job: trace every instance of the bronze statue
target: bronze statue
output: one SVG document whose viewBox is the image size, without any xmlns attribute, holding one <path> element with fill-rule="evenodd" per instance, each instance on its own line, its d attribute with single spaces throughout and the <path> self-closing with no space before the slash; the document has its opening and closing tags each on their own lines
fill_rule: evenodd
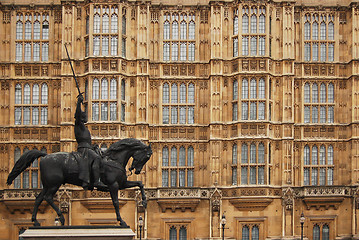
<svg viewBox="0 0 359 240">
<path fill-rule="evenodd" d="M 93 148 L 91 140 L 91 135 L 89 129 L 84 125 L 87 121 L 87 117 L 86 112 L 81 111 L 81 105 L 84 99 L 82 93 L 78 98 L 75 115 L 75 125 L 74 129 L 76 141 L 77 141 L 78 145 L 77 151 L 82 154 L 82 161 L 80 161 L 80 166 L 79 178 L 83 181 L 83 185 L 82 185 L 85 190 L 91 185 L 98 188 L 106 188 L 106 186 L 101 182 L 100 177 L 100 165 L 101 157 Z M 93 181 L 89 180 L 92 172 L 93 177 Z M 91 181 L 94 184 L 90 184 Z"/>
<path fill-rule="evenodd" d="M 27 168 L 31 165 L 34 160 L 40 157 L 43 157 L 40 162 L 41 179 L 43 186 L 41 193 L 37 196 L 32 216 L 35 227 L 40 225 L 36 218 L 40 204 L 45 199 L 51 207 L 55 210 L 59 217 L 61 224 L 64 225 L 65 220 L 60 210 L 53 201 L 53 197 L 61 185 L 67 183 L 79 186 L 82 186 L 84 182 L 80 178 L 79 161 L 75 153 L 58 152 L 47 155 L 47 154 L 35 149 L 33 149 L 23 154 L 16 163 L 9 175 L 7 181 L 8 185 L 12 184 L 13 180 Z M 102 168 L 101 179 L 108 187 L 101 190 L 110 192 L 111 197 L 116 213 L 117 219 L 122 227 L 128 227 L 125 221 L 121 218 L 119 210 L 118 190 L 137 186 L 140 188 L 144 207 L 148 206 L 142 182 L 140 181 L 128 181 L 126 174 L 126 166 L 130 158 L 134 158 L 129 169 L 131 171 L 135 168 L 135 174 L 139 174 L 145 164 L 150 158 L 152 154 L 152 149 L 141 141 L 133 138 L 127 138 L 113 143 L 103 154 L 103 158 L 101 161 Z"/>
</svg>

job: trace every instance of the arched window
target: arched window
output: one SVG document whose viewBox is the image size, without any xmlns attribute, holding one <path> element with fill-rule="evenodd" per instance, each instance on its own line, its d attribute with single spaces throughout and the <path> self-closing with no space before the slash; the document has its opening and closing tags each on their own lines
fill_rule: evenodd
<svg viewBox="0 0 359 240">
<path fill-rule="evenodd" d="M 169 21 L 165 21 L 164 24 L 164 37 L 163 35 L 164 40 L 166 40 L 170 39 L 170 25 Z"/>
<path fill-rule="evenodd" d="M 122 34 L 125 35 L 126 35 L 127 29 L 126 30 L 127 26 L 126 28 L 127 22 L 127 20 L 125 15 L 123 15 L 122 18 Z"/>
<path fill-rule="evenodd" d="M 194 166 L 194 150 L 192 146 L 190 146 L 187 151 L 188 151 L 187 154 L 187 159 L 188 157 L 187 161 L 187 165 L 190 166 Z"/>
<path fill-rule="evenodd" d="M 334 87 L 333 83 L 330 83 L 328 87 L 328 102 L 330 103 L 334 103 Z"/>
<path fill-rule="evenodd" d="M 109 18 L 108 14 L 104 14 L 102 17 L 102 33 L 109 33 Z"/>
<path fill-rule="evenodd" d="M 232 148 L 232 164 L 237 164 L 237 154 L 238 156 L 237 144 L 234 144 Z"/>
<path fill-rule="evenodd" d="M 304 86 L 304 102 L 306 103 L 310 103 L 310 87 L 309 83 L 306 83 Z"/>
<path fill-rule="evenodd" d="M 250 98 L 253 99 L 257 98 L 257 84 L 256 79 L 252 79 L 250 83 Z"/>
<path fill-rule="evenodd" d="M 21 84 L 16 84 L 15 89 L 15 104 L 21 104 L 22 102 L 22 88 Z"/>
<path fill-rule="evenodd" d="M 310 36 L 311 28 L 310 24 L 307 20 L 307 22 L 305 22 L 304 27 L 304 39 L 306 40 L 310 40 Z"/>
<path fill-rule="evenodd" d="M 39 86 L 38 84 L 34 84 L 33 87 L 32 102 L 34 104 L 39 104 Z"/>
<path fill-rule="evenodd" d="M 99 99 L 99 81 L 96 77 L 93 81 L 93 84 L 92 89 L 93 87 L 92 91 L 93 89 L 92 94 L 92 99 Z"/>
<path fill-rule="evenodd" d="M 263 14 L 262 13 L 259 17 L 259 33 L 265 33 L 265 15 Z"/>
<path fill-rule="evenodd" d="M 322 229 L 322 240 L 329 240 L 329 226 L 326 224 L 325 224 Z"/>
<path fill-rule="evenodd" d="M 261 142 L 258 146 L 258 163 L 265 163 L 265 150 L 263 142 L 262 144 Z"/>
<path fill-rule="evenodd" d="M 259 240 L 259 228 L 257 226 L 253 226 L 252 231 L 252 238 L 250 239 L 255 240 Z"/>
<path fill-rule="evenodd" d="M 312 39 L 314 40 L 318 40 L 318 23 L 316 22 L 315 21 L 312 25 Z"/>
<path fill-rule="evenodd" d="M 48 104 L 48 85 L 45 83 L 43 83 L 41 87 L 41 103 L 44 104 Z"/>
<path fill-rule="evenodd" d="M 30 86 L 29 84 L 25 84 L 24 89 L 24 102 L 22 103 L 26 104 L 30 104 L 30 94 L 31 96 L 30 90 Z"/>
<path fill-rule="evenodd" d="M 239 81 L 235 80 L 233 82 L 233 100 L 237 100 L 238 98 L 238 82 Z"/>
<path fill-rule="evenodd" d="M 20 21 L 19 20 L 16 24 L 16 39 L 18 39 L 18 40 L 23 38 L 23 23 Z"/>
<path fill-rule="evenodd" d="M 26 21 L 25 24 L 25 39 L 29 40 L 32 39 L 32 23 L 30 21 Z"/>
<path fill-rule="evenodd" d="M 242 99 L 248 99 L 248 81 L 247 79 L 243 79 L 242 82 Z"/>
<path fill-rule="evenodd" d="M 112 80 L 111 78 L 110 87 L 110 99 L 114 100 L 117 99 L 117 80 L 113 78 Z"/>
<path fill-rule="evenodd" d="M 333 22 L 329 22 L 328 27 L 328 39 L 330 40 L 334 40 L 334 24 Z"/>
<path fill-rule="evenodd" d="M 249 18 L 247 14 L 244 14 L 242 17 L 242 33 L 248 33 L 249 27 Z"/>
<path fill-rule="evenodd" d="M 320 101 L 321 103 L 325 103 L 326 101 L 326 85 L 323 83 L 321 83 L 320 88 Z"/>
<path fill-rule="evenodd" d="M 251 17 L 251 33 L 257 33 L 257 16 L 254 14 L 252 14 Z M 256 9 L 255 10 L 256 12 Z"/>
<path fill-rule="evenodd" d="M 43 21 L 42 26 L 42 39 L 47 40 L 49 37 L 49 25 L 48 21 Z"/>
<path fill-rule="evenodd" d="M 189 39 L 191 40 L 195 39 L 195 23 L 194 21 L 190 21 L 189 24 Z"/>
<path fill-rule="evenodd" d="M 184 21 L 182 21 L 180 25 L 180 39 L 184 39 L 183 40 L 187 39 L 187 23 Z"/>
<path fill-rule="evenodd" d="M 304 165 L 310 165 L 310 150 L 308 145 L 307 144 L 304 148 Z"/>
<path fill-rule="evenodd" d="M 170 229 L 169 236 L 169 240 L 177 240 L 177 231 L 175 227 L 173 225 Z"/>
<path fill-rule="evenodd" d="M 40 23 L 39 21 L 35 21 L 34 24 L 34 37 L 32 38 L 36 39 L 40 39 Z"/>
<path fill-rule="evenodd" d="M 325 22 L 321 22 L 320 27 L 320 39 L 322 40 L 326 40 L 326 30 L 327 32 L 326 28 L 326 24 Z"/>
<path fill-rule="evenodd" d="M 163 87 L 162 102 L 165 103 L 169 103 L 169 85 L 168 83 L 164 83 Z"/>
<path fill-rule="evenodd" d="M 178 22 L 176 21 L 175 20 L 172 24 L 172 39 L 178 39 Z"/>
<path fill-rule="evenodd" d="M 242 240 L 250 240 L 249 237 L 249 227 L 246 225 L 242 227 Z"/>
<path fill-rule="evenodd" d="M 326 164 L 330 165 L 333 165 L 334 163 L 334 154 L 332 145 L 329 145 L 328 148 L 327 161 L 329 162 Z"/>
<path fill-rule="evenodd" d="M 111 33 L 117 33 L 118 31 L 118 18 L 117 14 L 112 14 L 111 17 Z"/>
<path fill-rule="evenodd" d="M 313 228 L 313 240 L 320 240 L 320 227 L 317 225 L 316 224 Z"/>
<path fill-rule="evenodd" d="M 101 99 L 108 99 L 108 81 L 105 77 L 103 80 L 102 78 L 101 85 Z"/>
<path fill-rule="evenodd" d="M 162 166 L 168 166 L 169 154 L 169 152 L 168 147 L 164 147 L 162 150 Z"/>
<path fill-rule="evenodd" d="M 194 103 L 195 101 L 194 102 L 195 96 L 195 88 L 193 83 L 190 83 L 188 87 L 188 103 Z"/>
<path fill-rule="evenodd" d="M 265 98 L 265 81 L 264 79 L 260 79 L 259 82 L 259 94 L 258 98 L 263 99 Z"/>
<path fill-rule="evenodd" d="M 186 95 L 186 86 L 183 82 L 180 86 L 180 103 L 185 103 L 187 102 Z"/>
<path fill-rule="evenodd" d="M 126 93 L 126 83 L 124 79 L 122 79 L 121 84 L 121 100 L 124 101 L 125 101 Z"/>
<path fill-rule="evenodd" d="M 312 87 L 312 102 L 317 103 L 318 101 L 318 86 L 315 82 Z"/>
<path fill-rule="evenodd" d="M 94 33 L 100 33 L 100 15 L 96 13 L 94 16 L 94 20 L 93 29 Z"/>
<path fill-rule="evenodd" d="M 243 143 L 241 149 L 241 163 L 248 163 L 248 145 L 245 143 Z"/>
<path fill-rule="evenodd" d="M 187 240 L 187 229 L 183 226 L 182 226 L 179 231 L 179 240 Z"/>
<path fill-rule="evenodd" d="M 171 87 L 171 103 L 177 103 L 178 101 L 178 95 L 177 84 L 173 83 Z"/>
<path fill-rule="evenodd" d="M 256 146 L 253 142 L 250 146 L 250 163 L 257 163 L 256 154 Z"/>
<path fill-rule="evenodd" d="M 182 145 L 179 150 L 179 166 L 186 166 L 185 158 L 186 159 L 185 149 Z"/>
<path fill-rule="evenodd" d="M 316 145 L 315 144 L 312 148 L 312 160 L 311 164 L 314 165 L 318 165 L 318 149 Z"/>
<path fill-rule="evenodd" d="M 319 164 L 321 165 L 325 165 L 326 163 L 326 149 L 324 145 L 321 145 L 320 147 L 319 160 Z"/>
<path fill-rule="evenodd" d="M 171 166 L 177 166 L 177 149 L 176 147 L 172 147 L 171 150 L 171 160 L 170 158 L 171 162 Z"/>
</svg>

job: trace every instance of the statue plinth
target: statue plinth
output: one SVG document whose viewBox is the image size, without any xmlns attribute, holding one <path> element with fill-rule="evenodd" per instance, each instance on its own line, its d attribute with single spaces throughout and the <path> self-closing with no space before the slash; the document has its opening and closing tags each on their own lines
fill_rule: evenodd
<svg viewBox="0 0 359 240">
<path fill-rule="evenodd" d="M 88 240 L 86 239 L 94 240 L 98 239 L 105 240 L 132 240 L 136 234 L 129 228 L 125 228 L 117 226 L 55 226 L 53 227 L 31 227 L 19 236 L 26 240 L 33 240 L 37 239 L 46 240 L 74 239 L 79 240 Z"/>
</svg>

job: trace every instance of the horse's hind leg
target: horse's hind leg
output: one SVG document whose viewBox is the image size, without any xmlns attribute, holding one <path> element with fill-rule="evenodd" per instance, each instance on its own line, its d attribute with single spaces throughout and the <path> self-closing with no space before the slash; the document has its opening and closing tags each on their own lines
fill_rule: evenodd
<svg viewBox="0 0 359 240">
<path fill-rule="evenodd" d="M 144 208 L 147 208 L 147 201 L 144 189 L 144 185 L 143 185 L 142 181 L 128 181 L 126 182 L 125 183 L 124 188 L 126 188 L 139 187 L 141 192 L 142 198 L 142 203 Z"/>
<path fill-rule="evenodd" d="M 37 215 L 38 209 L 40 205 L 44 199 L 44 196 L 47 190 L 46 188 L 43 188 L 41 192 L 36 198 L 33 211 L 32 216 L 32 221 L 34 224 L 34 226 L 40 226 L 40 224 L 37 220 Z"/>
<path fill-rule="evenodd" d="M 56 212 L 60 219 L 61 224 L 64 225 L 65 221 L 65 219 L 60 209 L 55 204 L 53 200 L 53 197 L 59 188 L 61 186 L 54 186 L 50 188 L 49 188 L 44 197 L 45 199 L 48 203 Z"/>
</svg>

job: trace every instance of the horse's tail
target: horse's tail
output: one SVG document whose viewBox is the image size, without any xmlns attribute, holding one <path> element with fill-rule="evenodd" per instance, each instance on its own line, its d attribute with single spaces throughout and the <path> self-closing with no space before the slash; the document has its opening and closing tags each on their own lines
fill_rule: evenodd
<svg viewBox="0 0 359 240">
<path fill-rule="evenodd" d="M 28 151 L 22 155 L 19 159 L 15 164 L 7 179 L 7 184 L 10 185 L 12 184 L 13 180 L 27 168 L 31 165 L 33 161 L 40 157 L 46 156 L 47 154 L 36 149 L 34 149 L 29 151 Z"/>
</svg>

